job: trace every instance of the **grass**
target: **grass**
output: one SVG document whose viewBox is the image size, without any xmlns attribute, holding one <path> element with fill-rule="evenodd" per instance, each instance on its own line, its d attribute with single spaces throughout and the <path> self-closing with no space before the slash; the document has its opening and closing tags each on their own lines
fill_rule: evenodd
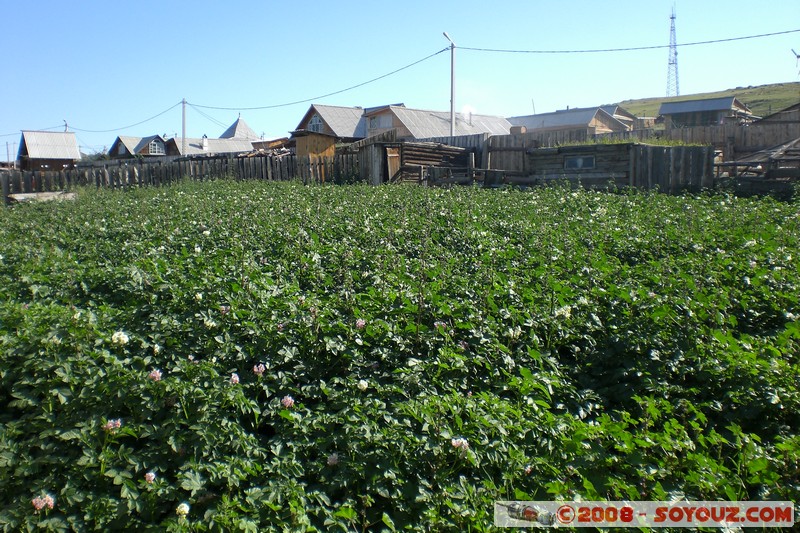
<svg viewBox="0 0 800 533">
<path fill-rule="evenodd" d="M 730 96 L 735 97 L 750 108 L 755 115 L 762 117 L 777 112 L 800 102 L 800 82 L 791 82 L 757 86 L 741 87 L 714 92 L 685 95 L 674 97 L 655 97 L 640 99 L 633 99 L 621 101 L 617 104 L 636 116 L 657 116 L 661 103 L 692 100 L 696 99 L 726 97 Z"/>
</svg>

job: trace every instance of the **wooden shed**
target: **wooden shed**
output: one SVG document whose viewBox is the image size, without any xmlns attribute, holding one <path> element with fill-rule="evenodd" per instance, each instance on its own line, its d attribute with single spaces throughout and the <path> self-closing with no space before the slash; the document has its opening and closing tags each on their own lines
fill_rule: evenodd
<svg viewBox="0 0 800 533">
<path fill-rule="evenodd" d="M 298 157 L 302 160 L 306 158 L 313 160 L 333 157 L 336 151 L 337 137 L 324 133 L 320 133 L 308 131 L 296 131 L 292 132 L 296 145 L 295 149 Z"/>
<path fill-rule="evenodd" d="M 80 152 L 75 133 L 71 132 L 24 131 L 22 133 L 18 155 L 21 170 L 60 170 L 73 167 L 81 158 Z"/>
<path fill-rule="evenodd" d="M 474 150 L 435 142 L 420 142 L 397 140 L 397 130 L 393 129 L 376 136 L 367 138 L 351 147 L 358 149 L 361 180 L 376 185 L 387 183 L 409 182 L 420 183 L 426 181 L 430 168 L 455 169 L 464 173 L 470 172 L 474 167 Z"/>
</svg>

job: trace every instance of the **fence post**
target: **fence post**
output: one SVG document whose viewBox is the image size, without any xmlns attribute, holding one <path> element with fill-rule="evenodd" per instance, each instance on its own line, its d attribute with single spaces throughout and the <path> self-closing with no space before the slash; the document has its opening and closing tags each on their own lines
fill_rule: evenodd
<svg viewBox="0 0 800 533">
<path fill-rule="evenodd" d="M 2 188 L 2 193 L 4 204 L 8 205 L 9 201 L 10 187 L 9 179 L 10 181 L 10 173 L 6 172 L 2 172 L 0 175 L 0 185 Z"/>
</svg>

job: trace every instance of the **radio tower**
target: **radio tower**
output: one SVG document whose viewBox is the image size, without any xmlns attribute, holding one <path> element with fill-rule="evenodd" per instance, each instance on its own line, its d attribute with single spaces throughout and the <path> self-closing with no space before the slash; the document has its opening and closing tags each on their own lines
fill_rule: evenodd
<svg viewBox="0 0 800 533">
<path fill-rule="evenodd" d="M 670 19 L 671 20 L 670 29 L 670 44 L 669 49 L 668 72 L 667 86 L 666 95 L 667 97 L 680 95 L 678 74 L 677 47 L 675 21 L 676 18 L 674 5 Z"/>
</svg>

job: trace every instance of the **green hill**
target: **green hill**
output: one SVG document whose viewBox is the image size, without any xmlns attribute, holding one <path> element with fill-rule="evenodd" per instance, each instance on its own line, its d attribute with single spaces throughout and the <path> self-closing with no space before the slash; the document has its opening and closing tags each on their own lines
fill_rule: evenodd
<svg viewBox="0 0 800 533">
<path fill-rule="evenodd" d="M 657 116 L 659 108 L 663 102 L 683 101 L 704 98 L 711 98 L 733 96 L 749 107 L 756 116 L 765 116 L 791 106 L 800 102 L 800 82 L 792 82 L 758 86 L 740 87 L 721 91 L 688 95 L 683 95 L 676 97 L 660 97 L 626 100 L 617 104 L 637 116 Z"/>
</svg>

